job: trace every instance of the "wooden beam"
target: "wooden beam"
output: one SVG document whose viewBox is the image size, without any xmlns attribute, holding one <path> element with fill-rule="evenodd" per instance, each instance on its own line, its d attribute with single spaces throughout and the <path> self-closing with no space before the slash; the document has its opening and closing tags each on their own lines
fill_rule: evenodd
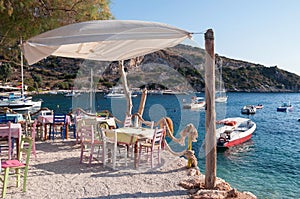
<svg viewBox="0 0 300 199">
<path fill-rule="evenodd" d="M 215 65 L 214 42 L 214 34 L 212 29 L 209 29 L 205 34 L 205 48 L 206 52 L 205 69 L 205 88 L 206 108 L 207 106 L 206 113 L 206 135 L 205 140 L 206 162 L 205 183 L 205 187 L 209 189 L 213 189 L 216 185 L 216 124 L 215 101 Z"/>
</svg>

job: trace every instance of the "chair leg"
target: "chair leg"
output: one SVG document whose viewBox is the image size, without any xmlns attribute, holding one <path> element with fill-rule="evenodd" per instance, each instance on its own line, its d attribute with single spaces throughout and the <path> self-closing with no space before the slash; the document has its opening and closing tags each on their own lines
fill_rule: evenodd
<svg viewBox="0 0 300 199">
<path fill-rule="evenodd" d="M 20 187 L 20 178 L 21 180 L 20 175 L 20 169 L 15 169 L 16 179 L 16 187 Z"/>
<path fill-rule="evenodd" d="M 8 166 L 5 170 L 4 179 L 2 191 L 2 198 L 5 198 L 6 194 L 8 181 L 9 174 L 9 170 Z"/>
<path fill-rule="evenodd" d="M 82 163 L 83 157 L 84 144 L 82 142 L 81 144 L 81 150 L 80 159 L 80 163 Z"/>
<path fill-rule="evenodd" d="M 94 145 L 91 145 L 91 148 L 89 160 L 89 164 L 90 166 L 93 158 L 94 149 Z"/>
<path fill-rule="evenodd" d="M 26 192 L 26 185 L 27 181 L 28 169 L 29 169 L 27 165 L 25 168 L 24 174 L 23 187 L 23 192 Z"/>
</svg>

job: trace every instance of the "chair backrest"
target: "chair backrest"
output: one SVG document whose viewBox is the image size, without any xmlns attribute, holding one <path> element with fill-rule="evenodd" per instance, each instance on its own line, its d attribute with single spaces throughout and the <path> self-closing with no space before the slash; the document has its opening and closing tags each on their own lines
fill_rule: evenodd
<svg viewBox="0 0 300 199">
<path fill-rule="evenodd" d="M 92 125 L 85 125 L 81 126 L 80 133 L 81 131 L 81 137 L 82 143 L 87 142 L 87 141 L 92 143 L 93 144 L 95 140 L 95 135 L 94 126 Z"/>
<path fill-rule="evenodd" d="M 131 127 L 132 125 L 132 117 L 127 115 L 126 114 L 124 122 L 123 127 Z"/>
<path fill-rule="evenodd" d="M 154 132 L 153 138 L 152 141 L 152 147 L 153 149 L 155 145 L 159 146 L 159 148 L 161 148 L 161 144 L 164 136 L 165 130 L 165 128 L 156 128 Z"/>
<path fill-rule="evenodd" d="M 53 124 L 60 124 L 64 123 L 65 125 L 66 121 L 66 114 L 64 114 L 54 113 L 53 118 Z"/>
<path fill-rule="evenodd" d="M 22 157 L 24 153 L 26 156 L 26 165 L 29 165 L 29 163 L 32 147 L 32 139 L 31 137 L 27 137 L 23 135 L 21 138 L 20 148 L 20 152 L 18 156 L 18 160 L 21 161 L 22 161 Z M 27 146 L 28 147 L 24 147 L 24 143 L 28 143 Z"/>
</svg>

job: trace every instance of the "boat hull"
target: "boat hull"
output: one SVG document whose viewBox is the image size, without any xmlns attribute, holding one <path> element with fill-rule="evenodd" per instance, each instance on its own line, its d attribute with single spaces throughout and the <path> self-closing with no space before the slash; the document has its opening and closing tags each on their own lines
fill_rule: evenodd
<svg viewBox="0 0 300 199">
<path fill-rule="evenodd" d="M 239 118 L 239 121 L 237 121 L 236 125 L 226 126 L 220 127 L 222 128 L 217 129 L 217 147 L 220 148 L 228 148 L 236 146 L 241 144 L 251 139 L 252 135 L 256 128 L 256 124 L 250 120 L 245 118 Z M 231 121 L 235 121 L 233 117 Z"/>
</svg>

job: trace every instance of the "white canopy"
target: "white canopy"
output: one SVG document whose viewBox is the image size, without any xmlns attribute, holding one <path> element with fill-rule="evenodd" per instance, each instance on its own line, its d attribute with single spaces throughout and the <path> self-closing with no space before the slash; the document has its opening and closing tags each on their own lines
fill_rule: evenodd
<svg viewBox="0 0 300 199">
<path fill-rule="evenodd" d="M 67 25 L 44 33 L 34 37 L 23 44 L 23 50 L 25 57 L 30 65 L 31 65 L 50 55 L 65 57 L 89 59 L 93 60 L 110 61 L 124 60 L 147 54 L 161 49 L 174 46 L 191 36 L 191 33 L 165 24 L 153 22 L 114 20 L 100 20 L 96 21 L 91 21 Z"/>
</svg>

